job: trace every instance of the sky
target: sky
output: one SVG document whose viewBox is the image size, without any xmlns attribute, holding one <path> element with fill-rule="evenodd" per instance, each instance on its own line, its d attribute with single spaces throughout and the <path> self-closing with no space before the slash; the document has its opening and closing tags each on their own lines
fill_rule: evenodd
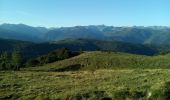
<svg viewBox="0 0 170 100">
<path fill-rule="evenodd" d="M 20 23 L 35 26 L 58 27 L 64 27 L 82 25 L 82 26 L 87 25 L 103 25 L 101 24 L 112 26 L 170 26 L 170 0 L 0 0 L 0 24 L 5 23 L 11 23 L 16 24 Z"/>
</svg>

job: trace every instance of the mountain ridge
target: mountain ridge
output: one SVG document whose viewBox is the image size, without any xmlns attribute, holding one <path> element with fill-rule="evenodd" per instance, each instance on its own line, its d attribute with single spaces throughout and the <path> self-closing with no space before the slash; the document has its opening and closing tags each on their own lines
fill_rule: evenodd
<svg viewBox="0 0 170 100">
<path fill-rule="evenodd" d="M 129 43 L 140 44 L 144 44 L 165 45 L 170 44 L 170 27 L 162 26 L 151 26 L 145 27 L 141 26 L 125 27 L 126 26 L 121 27 L 98 25 L 81 26 L 69 27 L 52 28 L 38 27 L 34 27 L 23 24 L 4 24 L 0 25 L 0 38 L 11 39 L 21 40 L 25 41 L 38 42 L 43 42 L 58 41 L 63 40 L 68 38 L 79 39 L 79 38 L 88 39 L 102 40 L 109 41 L 120 41 Z"/>
</svg>

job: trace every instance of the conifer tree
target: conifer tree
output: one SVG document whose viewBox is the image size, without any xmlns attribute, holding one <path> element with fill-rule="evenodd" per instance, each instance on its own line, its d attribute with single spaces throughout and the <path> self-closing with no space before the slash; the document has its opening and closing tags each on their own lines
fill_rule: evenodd
<svg viewBox="0 0 170 100">
<path fill-rule="evenodd" d="M 7 70 L 8 69 L 9 71 L 10 67 L 9 69 L 10 66 L 8 53 L 6 52 L 5 52 L 1 54 L 0 57 L 0 66 L 1 68 L 0 69 L 3 70 Z"/>
<path fill-rule="evenodd" d="M 22 62 L 22 56 L 20 52 L 16 50 L 14 50 L 12 54 L 12 63 L 14 67 L 14 70 L 19 70 L 21 66 Z"/>
</svg>

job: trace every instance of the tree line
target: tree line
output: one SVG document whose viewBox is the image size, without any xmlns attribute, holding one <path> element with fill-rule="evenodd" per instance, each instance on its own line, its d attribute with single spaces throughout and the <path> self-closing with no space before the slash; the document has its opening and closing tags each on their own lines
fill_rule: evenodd
<svg viewBox="0 0 170 100">
<path fill-rule="evenodd" d="M 26 67 L 32 67 L 39 66 L 50 63 L 57 61 L 66 59 L 74 56 L 78 54 L 79 53 L 73 52 L 72 53 L 69 49 L 65 48 L 60 48 L 62 49 L 58 49 L 48 53 L 48 54 L 40 56 L 36 58 L 30 59 L 26 62 Z"/>
<path fill-rule="evenodd" d="M 0 53 L 0 70 L 20 70 L 21 67 L 32 67 L 41 66 L 45 64 L 51 63 L 57 61 L 62 60 L 75 56 L 79 54 L 79 52 L 72 52 L 66 48 L 60 48 L 62 49 L 58 49 L 48 53 L 49 54 L 38 56 L 38 57 L 25 60 L 24 56 L 19 50 L 15 50 L 11 53 L 4 52 Z"/>
<path fill-rule="evenodd" d="M 0 70 L 19 70 L 23 63 L 23 60 L 21 52 L 17 50 L 15 50 L 11 53 L 4 52 L 0 54 Z"/>
</svg>

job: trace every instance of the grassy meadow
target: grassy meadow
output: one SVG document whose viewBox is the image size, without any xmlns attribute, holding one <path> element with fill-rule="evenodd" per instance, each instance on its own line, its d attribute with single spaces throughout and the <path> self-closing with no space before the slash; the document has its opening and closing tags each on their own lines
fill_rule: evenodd
<svg viewBox="0 0 170 100">
<path fill-rule="evenodd" d="M 151 56 L 135 55 L 123 53 L 113 52 L 87 52 L 75 57 L 38 67 L 24 68 L 19 71 L 0 71 L 0 100 L 168 100 L 170 97 L 170 68 L 169 70 L 170 62 L 170 54 L 165 55 Z"/>
<path fill-rule="evenodd" d="M 170 94 L 169 95 L 170 89 L 170 69 L 155 69 L 147 70 L 105 70 L 87 71 L 53 72 L 31 72 L 27 71 L 11 72 L 0 72 L 0 99 L 5 100 L 11 99 L 16 100 L 16 99 L 23 100 L 79 100 L 83 99 L 94 100 L 110 99 L 117 100 L 147 100 L 145 99 L 152 100 L 156 100 L 154 99 L 163 100 L 169 98 Z"/>
</svg>

